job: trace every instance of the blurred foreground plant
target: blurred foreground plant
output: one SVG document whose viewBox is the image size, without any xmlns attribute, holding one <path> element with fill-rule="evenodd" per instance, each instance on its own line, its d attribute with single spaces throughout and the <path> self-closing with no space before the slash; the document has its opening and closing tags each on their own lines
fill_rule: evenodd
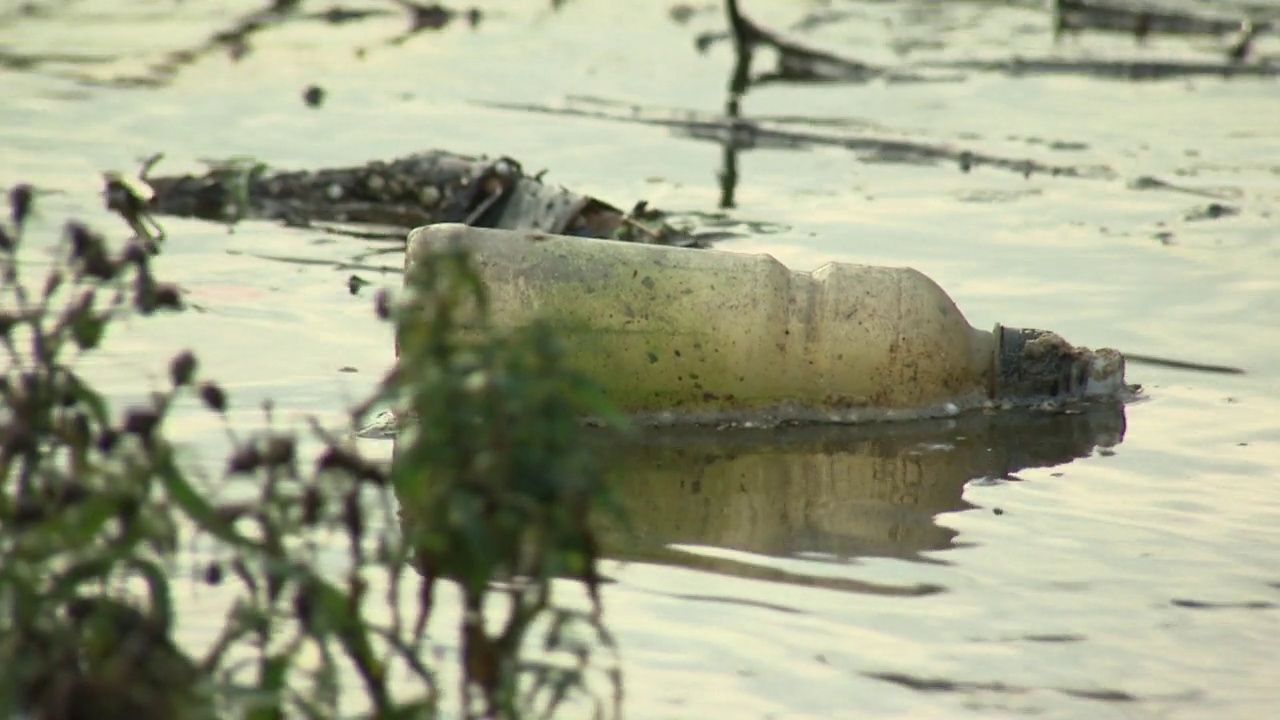
<svg viewBox="0 0 1280 720">
<path fill-rule="evenodd" d="M 176 718 L 327 718 L 348 715 L 354 704 L 376 718 L 434 717 L 442 702 L 435 671 L 426 664 L 429 623 L 441 580 L 456 582 L 465 605 L 460 624 L 462 706 L 467 717 L 510 718 L 550 714 L 575 692 L 595 697 L 584 676 L 595 646 L 613 647 L 601 620 L 596 542 L 588 519 L 611 499 L 578 434 L 581 414 L 609 415 L 590 383 L 562 367 L 555 338 L 543 327 L 500 336 L 483 328 L 483 293 L 462 252 L 443 253 L 412 276 L 406 302 L 395 308 L 380 294 L 378 316 L 401 322 L 401 364 L 352 415 L 357 422 L 378 402 L 405 405 L 420 419 L 390 469 L 363 457 L 348 439 L 310 424 L 324 448 L 306 472 L 294 432 L 276 429 L 267 404 L 264 429 L 234 440 L 222 486 L 240 490 L 238 500 L 220 499 L 182 467 L 164 429 L 173 410 L 186 397 L 195 397 L 227 424 L 228 396 L 215 382 L 200 379 L 197 357 L 185 351 L 170 359 L 168 386 L 118 416 L 75 367 L 78 357 L 98 350 L 113 319 L 183 310 L 180 290 L 153 277 L 151 261 L 162 245 L 120 183 L 108 178 L 108 202 L 138 235 L 117 252 L 87 226 L 69 221 L 53 267 L 35 290 L 20 275 L 33 192 L 25 185 L 10 192 L 10 223 L 0 225 L 0 339 L 8 360 L 0 385 L 0 673 L 0 718 L 158 720 Z M 205 556 L 200 574 L 231 606 L 215 642 L 197 659 L 175 641 L 174 570 L 194 548 Z M 575 577 L 587 591 L 590 609 L 578 612 L 552 603 L 553 579 Z M 345 537 L 344 567 L 320 559 L 327 537 Z M 622 684 L 614 664 L 608 671 L 614 702 L 596 701 L 597 716 L 618 708 Z M 401 593 L 407 567 L 416 558 L 418 593 Z M 407 522 L 402 533 L 393 495 L 400 497 Z M 368 590 L 380 581 L 388 592 L 375 603 Z M 532 631 L 540 622 L 542 644 L 532 648 Z"/>
<path fill-rule="evenodd" d="M 402 508 L 403 525 L 424 583 L 422 601 L 429 610 L 437 581 L 450 578 L 460 585 L 465 613 L 461 630 L 464 702 L 479 701 L 486 717 L 512 717 L 539 705 L 548 714 L 570 693 L 582 690 L 593 647 L 615 648 L 601 615 L 598 543 L 592 520 L 603 513 L 621 520 L 620 508 L 583 440 L 581 417 L 592 416 L 617 429 L 625 425 L 593 381 L 567 366 L 559 339 L 548 325 L 536 324 L 504 333 L 488 324 L 486 292 L 463 247 L 441 247 L 412 264 L 407 274 L 407 296 L 394 309 L 379 295 L 380 315 L 395 318 L 399 366 L 385 378 L 380 391 L 355 413 L 359 422 L 375 404 L 393 403 L 414 419 L 399 438 L 391 477 Z M 585 589 L 590 605 L 585 612 L 553 605 L 553 579 L 574 579 Z M 571 661 L 526 657 L 523 649 L 536 622 L 544 620 L 543 650 Z M 621 679 L 615 667 L 609 672 L 615 713 L 621 700 Z M 495 612 L 492 592 L 499 582 L 506 606 Z"/>
</svg>

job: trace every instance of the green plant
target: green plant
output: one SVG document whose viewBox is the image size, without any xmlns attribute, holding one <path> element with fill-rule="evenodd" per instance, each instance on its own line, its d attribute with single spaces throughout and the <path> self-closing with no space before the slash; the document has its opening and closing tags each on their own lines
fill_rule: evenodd
<svg viewBox="0 0 1280 720">
<path fill-rule="evenodd" d="M 99 348 L 116 317 L 182 311 L 181 291 L 153 276 L 152 259 L 164 242 L 148 226 L 144 202 L 117 179 L 108 178 L 108 202 L 138 235 L 115 252 L 101 235 L 75 221 L 66 224 L 61 256 L 36 293 L 23 281 L 19 262 L 34 192 L 24 185 L 10 193 L 10 226 L 0 225 L 0 338 L 9 360 L 0 385 L 0 662 L 0 715 L 41 718 L 330 718 L 347 712 L 338 702 L 354 681 L 372 718 L 432 717 L 442 708 L 436 672 L 425 660 L 435 592 L 444 578 L 459 584 L 466 608 L 459 632 L 463 656 L 461 701 L 468 717 L 509 718 L 551 713 L 573 691 L 589 692 L 584 675 L 594 642 L 613 645 L 600 617 L 596 544 L 588 520 L 610 497 L 578 435 L 578 413 L 609 414 L 589 383 L 560 366 L 556 339 L 543 327 L 501 336 L 482 327 L 483 294 L 461 253 L 446 253 L 411 280 L 408 302 L 396 308 L 380 293 L 378 315 L 402 323 L 403 361 L 352 416 L 357 421 L 377 402 L 401 403 L 421 419 L 390 468 L 364 458 L 348 440 L 311 423 L 324 448 L 315 459 L 301 457 L 295 432 L 276 428 L 269 404 L 262 429 L 235 440 L 222 480 L 242 490 L 239 500 L 225 500 L 185 468 L 165 431 L 176 403 L 192 395 L 227 422 L 228 396 L 215 382 L 201 377 L 197 357 L 184 351 L 169 360 L 169 383 L 145 404 L 114 416 L 105 398 L 76 371 L 76 359 Z M 202 657 L 191 657 L 174 637 L 174 575 L 183 552 L 193 548 L 211 558 L 199 575 L 234 599 L 217 640 Z M 581 580 L 591 599 L 590 611 L 576 612 L 552 603 L 553 578 L 567 575 Z M 345 537 L 345 568 L 320 561 L 324 536 Z M 414 608 L 405 607 L 406 569 L 415 555 L 421 572 Z M 503 598 L 510 611 L 495 635 L 486 624 Z M 537 622 L 544 622 L 543 649 L 535 659 L 528 642 Z M 369 587 L 385 580 L 386 595 L 375 608 Z M 401 533 L 395 494 L 410 521 Z M 613 669 L 615 711 L 622 683 Z M 589 640 L 573 635 L 580 625 L 595 633 Z"/>
<path fill-rule="evenodd" d="M 399 439 L 392 479 L 403 510 L 405 528 L 426 586 L 425 603 L 430 604 L 433 585 L 444 577 L 460 583 L 465 613 L 461 633 L 464 667 L 462 693 L 468 704 L 475 695 L 486 717 L 512 717 L 541 703 L 547 715 L 571 692 L 584 689 L 584 673 L 596 645 L 612 649 L 613 641 L 602 621 L 597 568 L 599 549 L 592 519 L 603 513 L 621 519 L 620 508 L 582 437 L 581 417 L 591 415 L 617 429 L 625 426 L 593 381 L 566 366 L 560 339 L 546 324 L 535 324 L 506 333 L 489 326 L 485 290 L 462 247 L 443 247 L 414 263 L 407 278 L 408 296 L 393 309 L 381 295 L 383 314 L 396 318 L 399 362 L 370 402 L 356 412 L 362 418 L 375 403 L 394 402 L 416 420 Z M 587 591 L 591 609 L 582 611 L 553 606 L 553 579 L 574 578 Z M 569 654 L 572 664 L 526 657 L 523 648 L 535 623 L 547 619 L 544 651 Z M 489 601 L 496 582 L 503 582 L 506 609 L 495 613 Z M 612 671 L 615 711 L 621 698 L 621 677 Z"/>
</svg>

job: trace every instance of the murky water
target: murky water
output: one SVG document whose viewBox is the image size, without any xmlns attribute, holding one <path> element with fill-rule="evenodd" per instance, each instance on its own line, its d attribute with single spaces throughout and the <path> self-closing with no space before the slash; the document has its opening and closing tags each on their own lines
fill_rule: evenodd
<svg viewBox="0 0 1280 720">
<path fill-rule="evenodd" d="M 1264 718 L 1280 708 L 1280 291 L 1280 121 L 1276 79 L 1199 77 L 1148 82 L 968 72 L 956 83 L 761 85 L 743 99 L 743 117 L 784 117 L 771 127 L 831 136 L 873 134 L 1064 166 L 1109 168 L 1104 176 L 1069 178 L 893 161 L 818 142 L 805 150 L 767 145 L 738 151 L 735 219 L 781 225 L 722 245 L 809 269 L 831 260 L 915 266 L 946 287 L 973 324 L 1050 328 L 1081 344 L 1246 368 L 1244 376 L 1198 373 L 1132 364 L 1129 378 L 1146 386 L 1146 402 L 1077 417 L 952 421 L 892 429 L 670 438 L 635 451 L 616 473 L 638 529 L 608 568 L 607 611 L 621 641 L 632 718 L 839 717 Z M 510 155 L 571 188 L 626 206 L 640 197 L 669 210 L 717 212 L 724 147 L 654 126 L 489 107 L 484 102 L 721 114 L 733 58 L 728 42 L 695 52 L 695 35 L 725 27 L 715 8 L 676 24 L 663 3 L 575 0 L 552 12 L 547 2 L 489 2 L 476 30 L 462 24 L 392 45 L 406 21 L 383 3 L 352 4 L 389 13 L 340 26 L 293 22 L 256 34 L 237 63 L 223 49 L 195 55 L 169 78 L 154 68 L 256 6 L 249 3 L 38 2 L 0 6 L 0 183 L 35 182 L 48 235 L 67 214 L 116 228 L 98 204 L 99 172 L 163 150 L 166 171 L 199 170 L 197 160 L 245 153 L 280 167 L 314 168 L 393 157 L 428 148 Z M 169 219 L 172 241 L 158 269 L 187 288 L 202 311 L 181 319 L 139 321 L 115 335 L 92 371 L 126 401 L 159 382 L 169 354 L 190 346 L 234 394 L 237 423 L 254 424 L 260 399 L 273 397 L 281 416 L 337 419 L 391 361 L 391 335 L 371 320 L 369 293 L 347 293 L 349 274 L 395 286 L 402 257 L 395 248 L 254 222 L 234 229 Z M 1040 4 L 744 1 L 744 9 L 765 26 L 784 29 L 812 11 L 851 13 L 796 38 L 881 64 L 1045 57 L 1205 60 L 1220 57 L 1224 40 L 1086 35 L 1054 47 Z M 178 427 L 213 476 L 226 441 L 219 426 L 193 407 Z M 301 93 L 311 83 L 327 91 L 321 108 L 306 108 Z M 213 631 L 198 614 L 187 622 L 192 643 Z M 1261 36 L 1254 52 L 1276 59 L 1280 41 Z M 195 608 L 218 604 L 205 590 L 184 600 Z M 1240 211 L 1219 217 L 1203 219 L 1210 202 Z"/>
</svg>

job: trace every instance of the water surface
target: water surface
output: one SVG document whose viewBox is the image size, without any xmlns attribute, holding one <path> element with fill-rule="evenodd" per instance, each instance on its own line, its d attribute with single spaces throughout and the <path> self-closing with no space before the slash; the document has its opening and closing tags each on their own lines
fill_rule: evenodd
<svg viewBox="0 0 1280 720">
<path fill-rule="evenodd" d="M 732 440 L 688 438 L 644 447 L 616 474 L 635 510 L 638 538 L 616 546 L 605 603 L 621 643 L 632 718 L 831 717 L 1262 718 L 1280 708 L 1280 424 L 1280 132 L 1274 79 L 1200 77 L 1147 82 L 969 72 L 957 83 L 757 86 L 742 100 L 743 117 L 801 118 L 778 126 L 827 135 L 867 133 L 1057 165 L 1108 168 L 1103 177 L 1068 178 L 877 159 L 829 145 L 740 150 L 734 208 L 721 208 L 723 146 L 656 126 L 491 107 L 497 101 L 544 107 L 630 106 L 721 115 L 733 58 L 727 42 L 697 53 L 694 36 L 725 27 L 718 10 L 676 24 L 661 3 L 579 0 L 562 4 L 487 1 L 475 30 L 462 23 L 389 45 L 406 27 L 395 12 L 340 26 L 292 21 L 255 34 L 238 62 L 223 49 L 172 58 L 258 6 L 251 3 L 37 2 L 34 16 L 3 8 L 0 182 L 30 181 L 43 189 L 38 231 L 51 236 L 68 213 L 124 233 L 100 207 L 98 173 L 163 150 L 162 172 L 198 171 L 200 159 L 245 154 L 284 168 L 354 164 L 431 148 L 512 156 L 556 182 L 624 206 L 644 197 L 655 206 L 773 224 L 721 247 L 773 255 L 794 268 L 812 269 L 829 260 L 912 266 L 936 279 L 974 324 L 1049 328 L 1080 344 L 1245 368 L 1244 376 L 1131 365 L 1146 401 L 1088 417 L 1026 420 L 1011 428 L 988 418 L 867 431 Z M 390 332 L 371 320 L 370 293 L 347 293 L 351 273 L 395 287 L 402 256 L 392 247 L 255 222 L 233 228 L 171 218 L 159 273 L 184 285 L 200 312 L 117 328 L 93 370 L 124 402 L 161 383 L 168 356 L 190 346 L 232 393 L 237 423 L 253 424 L 267 396 L 285 419 L 315 414 L 334 422 L 392 360 Z M 827 6 L 851 16 L 795 37 L 872 63 L 1047 57 L 1213 60 L 1222 53 L 1219 39 L 1085 36 L 1055 46 L 1039 4 L 744 1 L 756 21 L 782 29 Z M 226 440 L 219 425 L 191 407 L 177 425 L 197 464 L 216 477 Z M 322 107 L 307 109 L 301 94 L 312 83 L 327 91 Z M 194 644 L 214 630 L 195 614 L 185 632 Z M 218 606 L 205 589 L 184 599 L 194 608 Z M 1275 35 L 1259 38 L 1257 54 L 1277 56 Z M 1240 212 L 1200 220 L 1212 201 Z"/>
</svg>

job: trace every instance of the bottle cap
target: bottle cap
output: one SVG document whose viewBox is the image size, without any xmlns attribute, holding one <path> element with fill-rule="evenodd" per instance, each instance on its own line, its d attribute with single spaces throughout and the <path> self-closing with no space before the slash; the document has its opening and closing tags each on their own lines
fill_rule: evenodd
<svg viewBox="0 0 1280 720">
<path fill-rule="evenodd" d="M 993 399 L 1029 400 L 1037 398 L 1086 397 L 1119 397 L 1127 388 L 1124 377 L 1125 362 L 1121 352 L 1108 348 L 1097 350 L 1074 346 L 1055 333 L 1048 331 L 1007 327 L 997 323 L 993 332 L 996 338 L 994 383 L 992 394 Z"/>
</svg>

